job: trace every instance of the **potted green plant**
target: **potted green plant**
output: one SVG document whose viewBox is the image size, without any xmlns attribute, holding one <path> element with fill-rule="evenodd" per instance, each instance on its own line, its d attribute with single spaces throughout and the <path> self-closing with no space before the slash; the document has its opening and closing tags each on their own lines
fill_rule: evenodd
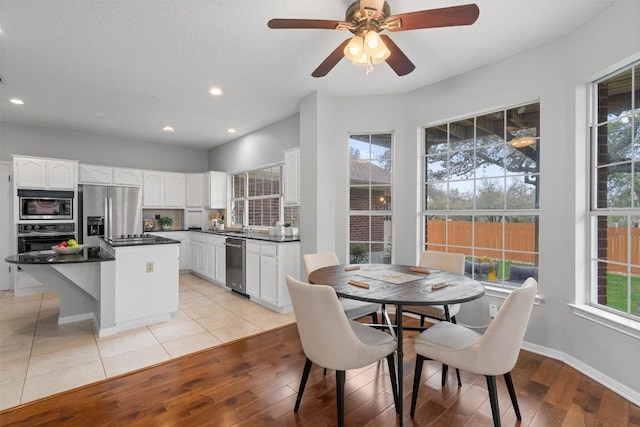
<svg viewBox="0 0 640 427">
<path fill-rule="evenodd" d="M 161 218 L 160 216 L 159 222 L 163 230 L 167 230 L 170 229 L 171 225 L 173 224 L 173 220 L 171 217 L 167 216 L 162 216 Z"/>
</svg>

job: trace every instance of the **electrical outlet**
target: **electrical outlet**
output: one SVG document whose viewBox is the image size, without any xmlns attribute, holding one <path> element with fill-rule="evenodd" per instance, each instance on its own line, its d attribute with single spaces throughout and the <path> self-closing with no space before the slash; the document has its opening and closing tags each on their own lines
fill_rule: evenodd
<svg viewBox="0 0 640 427">
<path fill-rule="evenodd" d="M 154 270 L 154 262 L 151 261 L 146 263 L 146 272 L 148 273 L 152 273 Z"/>
<path fill-rule="evenodd" d="M 498 306 L 495 304 L 489 304 L 489 316 L 493 318 L 496 317 L 498 310 Z"/>
</svg>

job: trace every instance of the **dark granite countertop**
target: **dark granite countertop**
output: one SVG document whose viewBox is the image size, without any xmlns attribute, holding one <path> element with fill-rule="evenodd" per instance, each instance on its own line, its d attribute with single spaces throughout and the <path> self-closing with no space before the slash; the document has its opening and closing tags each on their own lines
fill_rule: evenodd
<svg viewBox="0 0 640 427">
<path fill-rule="evenodd" d="M 61 255 L 56 253 L 52 250 L 29 252 L 12 255 L 6 258 L 5 261 L 14 264 L 30 264 L 34 265 L 41 264 L 60 264 L 83 263 L 88 263 L 108 261 L 114 261 L 115 257 L 99 247 L 84 247 L 81 252 L 74 254 Z"/>
<path fill-rule="evenodd" d="M 153 245 L 174 244 L 180 244 L 181 242 L 177 240 L 156 236 L 150 236 L 145 234 L 144 237 L 138 238 L 118 239 L 114 240 L 110 240 L 102 238 L 103 241 L 113 247 L 120 247 L 143 246 Z"/>
<path fill-rule="evenodd" d="M 224 231 L 202 230 L 190 230 L 192 231 L 224 237 L 241 238 L 239 239 L 255 240 L 266 241 L 278 243 L 297 242 L 301 241 L 298 235 L 294 236 L 271 236 L 267 234 L 259 233 L 255 233 L 251 234 L 232 231 Z"/>
</svg>

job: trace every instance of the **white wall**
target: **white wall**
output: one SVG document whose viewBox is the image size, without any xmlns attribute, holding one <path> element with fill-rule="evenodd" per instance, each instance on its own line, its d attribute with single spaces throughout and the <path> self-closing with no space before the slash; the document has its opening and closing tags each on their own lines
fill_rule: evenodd
<svg viewBox="0 0 640 427">
<path fill-rule="evenodd" d="M 282 151 L 299 146 L 299 115 L 296 114 L 220 146 L 208 151 L 208 164 L 209 170 L 222 171 L 230 173 L 256 169 L 266 165 L 282 162 L 284 158 Z"/>
<path fill-rule="evenodd" d="M 530 345 L 563 359 L 636 401 L 640 401 L 640 370 L 637 365 L 640 343 L 638 339 L 576 316 L 568 304 L 576 302 L 576 288 L 582 295 L 587 287 L 586 277 L 587 259 L 586 231 L 588 143 L 586 124 L 588 106 L 586 93 L 589 82 L 613 70 L 612 64 L 622 65 L 640 56 L 640 26 L 636 25 L 640 13 L 640 2 L 621 1 L 615 3 L 594 19 L 565 39 L 402 96 L 349 98 L 330 99 L 337 112 L 335 118 L 320 111 L 326 96 L 317 94 L 301 103 L 301 134 L 309 139 L 301 142 L 302 155 L 316 155 L 316 170 L 300 184 L 304 203 L 308 202 L 304 195 L 333 208 L 333 212 L 325 216 L 334 226 L 335 249 L 341 259 L 346 261 L 347 165 L 347 136 L 348 132 L 395 131 L 394 211 L 395 261 L 399 263 L 415 263 L 421 231 L 418 213 L 420 207 L 418 181 L 421 174 L 417 143 L 420 129 L 426 125 L 537 100 L 541 103 L 541 152 L 540 287 L 543 300 L 536 307 L 525 339 Z M 459 317 L 461 321 L 474 325 L 486 325 L 489 321 L 487 304 L 503 302 L 499 297 L 488 296 L 477 302 L 467 305 Z M 315 229 L 305 229 L 305 239 L 314 239 L 312 246 L 303 243 L 303 252 L 328 249 L 320 243 L 326 236 L 327 228 L 319 215 L 313 218 Z M 331 174 L 335 174 L 332 189 L 318 181 Z M 318 136 L 320 129 L 332 129 L 332 140 Z M 312 170 L 311 159 L 306 157 L 302 163 Z M 326 163 L 323 158 L 333 156 L 333 163 Z M 314 205 L 313 212 L 321 212 L 320 207 Z"/>
<path fill-rule="evenodd" d="M 83 163 L 178 172 L 203 172 L 208 170 L 207 149 L 155 144 L 143 141 L 120 139 L 103 135 L 73 130 L 48 127 L 30 126 L 0 121 L 0 160 L 12 161 L 11 155 L 15 154 L 78 160 Z"/>
</svg>

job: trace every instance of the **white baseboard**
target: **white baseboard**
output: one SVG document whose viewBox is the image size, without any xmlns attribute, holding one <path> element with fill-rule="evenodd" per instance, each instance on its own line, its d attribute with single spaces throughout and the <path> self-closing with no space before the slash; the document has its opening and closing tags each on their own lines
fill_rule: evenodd
<svg viewBox="0 0 640 427">
<path fill-rule="evenodd" d="M 572 356 L 560 351 L 527 342 L 523 342 L 522 348 L 528 351 L 558 360 L 563 362 L 570 366 L 628 400 L 637 406 L 640 406 L 640 392 L 629 387 L 615 380 Z"/>
<path fill-rule="evenodd" d="M 63 317 L 59 317 L 58 321 L 58 325 L 60 325 L 86 320 L 95 320 L 94 314 L 92 313 L 84 313 L 82 314 L 76 315 Z"/>
</svg>

